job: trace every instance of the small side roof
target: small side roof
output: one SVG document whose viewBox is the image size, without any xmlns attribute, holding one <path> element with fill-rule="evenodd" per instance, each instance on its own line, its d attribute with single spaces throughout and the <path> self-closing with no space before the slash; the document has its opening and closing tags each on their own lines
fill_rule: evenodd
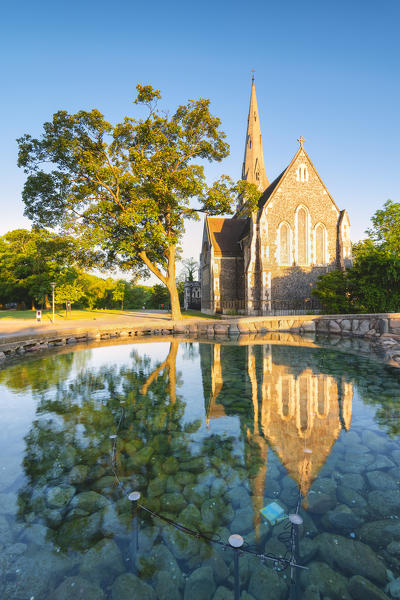
<svg viewBox="0 0 400 600">
<path fill-rule="evenodd" d="M 247 221 L 242 219 L 232 218 L 206 217 L 206 226 L 210 242 L 213 247 L 215 255 L 226 256 L 241 256 L 241 250 L 238 242 L 246 225 Z"/>
</svg>

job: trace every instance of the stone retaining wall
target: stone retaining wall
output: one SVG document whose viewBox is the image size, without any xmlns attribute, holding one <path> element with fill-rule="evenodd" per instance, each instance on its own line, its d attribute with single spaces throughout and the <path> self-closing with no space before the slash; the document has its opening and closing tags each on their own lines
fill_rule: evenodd
<svg viewBox="0 0 400 600">
<path fill-rule="evenodd" d="M 220 338 L 228 336 L 236 338 L 243 335 L 283 331 L 303 334 L 348 336 L 368 339 L 382 354 L 383 359 L 392 366 L 400 367 L 400 314 L 373 314 L 369 315 L 340 315 L 322 316 L 310 315 L 267 317 L 249 317 L 220 320 L 209 320 L 203 319 L 172 322 L 161 329 L 147 326 L 111 327 L 100 329 L 88 329 L 76 328 L 69 331 L 57 331 L 39 334 L 0 339 L 0 361 L 12 356 L 35 352 L 49 348 L 88 341 L 97 341 L 115 338 L 125 338 L 143 336 L 187 335 L 194 337 Z"/>
</svg>

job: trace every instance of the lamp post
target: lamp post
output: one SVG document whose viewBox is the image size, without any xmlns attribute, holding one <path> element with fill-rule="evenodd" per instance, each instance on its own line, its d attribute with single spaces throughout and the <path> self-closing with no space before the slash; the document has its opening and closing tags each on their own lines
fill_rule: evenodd
<svg viewBox="0 0 400 600">
<path fill-rule="evenodd" d="M 54 295 L 56 284 L 55 282 L 51 282 L 52 292 L 52 321 L 54 325 L 55 319 L 55 295 Z"/>
</svg>

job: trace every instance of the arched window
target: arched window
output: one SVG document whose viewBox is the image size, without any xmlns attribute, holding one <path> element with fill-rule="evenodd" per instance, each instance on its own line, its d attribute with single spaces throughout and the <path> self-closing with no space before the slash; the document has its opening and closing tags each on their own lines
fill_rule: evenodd
<svg viewBox="0 0 400 600">
<path fill-rule="evenodd" d="M 291 233 L 289 225 L 286 223 L 282 223 L 279 228 L 279 261 L 280 265 L 284 265 L 289 266 L 292 264 L 291 257 Z"/>
<path fill-rule="evenodd" d="M 296 180 L 302 182 L 307 182 L 308 180 L 308 170 L 306 164 L 302 164 L 297 168 L 296 173 Z"/>
<path fill-rule="evenodd" d="M 306 210 L 304 207 L 300 207 L 297 212 L 297 264 L 302 266 L 308 265 L 308 215 Z"/>
<path fill-rule="evenodd" d="M 315 261 L 317 265 L 322 265 L 326 264 L 326 231 L 324 225 L 320 223 L 316 226 L 315 233 Z"/>
</svg>

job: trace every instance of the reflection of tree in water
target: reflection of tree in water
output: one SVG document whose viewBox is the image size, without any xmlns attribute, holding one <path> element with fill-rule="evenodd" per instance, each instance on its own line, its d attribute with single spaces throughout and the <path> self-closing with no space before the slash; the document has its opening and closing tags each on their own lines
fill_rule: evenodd
<svg viewBox="0 0 400 600">
<path fill-rule="evenodd" d="M 175 390 L 180 384 L 180 374 L 176 372 L 177 341 L 172 341 L 166 360 L 155 366 L 150 358 L 131 353 L 132 364 L 120 368 L 108 367 L 82 372 L 68 385 L 58 384 L 56 393 L 49 396 L 43 390 L 38 409 L 41 418 L 34 422 L 26 440 L 24 466 L 28 484 L 21 492 L 19 500 L 21 519 L 28 514 L 31 521 L 44 524 L 48 529 L 48 540 L 54 540 L 63 550 L 86 549 L 104 537 L 126 536 L 131 524 L 131 507 L 125 492 L 137 489 L 142 492 L 143 503 L 153 510 L 169 516 L 189 526 L 212 532 L 232 517 L 232 511 L 227 511 L 216 490 L 212 495 L 210 489 L 213 479 L 226 475 L 235 459 L 232 453 L 232 440 L 213 435 L 195 448 L 190 435 L 200 427 L 200 422 L 183 423 L 185 403 Z M 181 547 L 181 552 L 189 558 L 198 555 L 202 545 L 172 531 L 169 545 Z M 122 482 L 124 490 L 117 486 L 111 463 L 111 435 L 117 432 L 116 461 L 118 479 Z"/>
<path fill-rule="evenodd" d="M 91 355 L 91 350 L 86 350 L 72 353 L 50 355 L 33 360 L 25 359 L 0 371 L 0 383 L 6 386 L 11 390 L 17 392 L 23 392 L 29 390 L 38 393 L 46 390 L 64 380 L 68 377 L 73 369 L 79 370 L 84 368 Z"/>
</svg>

